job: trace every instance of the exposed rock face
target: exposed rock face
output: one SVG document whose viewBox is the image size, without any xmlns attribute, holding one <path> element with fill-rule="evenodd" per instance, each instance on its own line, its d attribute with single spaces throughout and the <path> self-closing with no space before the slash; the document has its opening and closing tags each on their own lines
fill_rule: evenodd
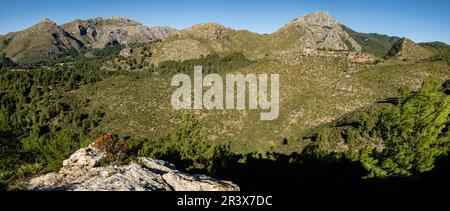
<svg viewBox="0 0 450 211">
<path fill-rule="evenodd" d="M 60 54 L 68 51 L 72 49 L 79 50 L 85 48 L 103 48 L 110 45 L 120 44 L 124 45 L 149 42 L 164 39 L 176 32 L 175 29 L 167 27 L 157 27 L 151 28 L 143 25 L 133 20 L 122 18 L 112 18 L 108 19 L 97 18 L 88 20 L 78 20 L 59 26 L 47 18 L 35 25 L 22 31 L 11 33 L 0 37 L 0 53 L 4 53 L 8 58 L 17 63 L 32 63 L 40 61 L 52 55 Z"/>
<path fill-rule="evenodd" d="M 229 39 L 230 34 L 232 30 L 225 27 L 224 26 L 217 23 L 202 23 L 204 24 L 199 24 L 192 26 L 192 27 L 185 30 L 180 33 L 179 32 L 180 37 L 185 37 L 190 36 L 195 39 L 214 40 Z"/>
<path fill-rule="evenodd" d="M 151 41 L 164 39 L 176 32 L 175 29 L 167 27 L 158 27 L 152 28 L 145 26 L 140 23 L 133 20 L 122 18 L 112 18 L 108 19 L 96 18 L 95 19 L 85 20 L 77 20 L 60 26 L 67 31 L 86 46 L 96 48 L 102 48 L 109 45 L 118 44 L 123 44 L 127 45 L 129 44 L 150 42 Z"/>
<path fill-rule="evenodd" d="M 171 36 L 177 32 L 179 30 L 170 27 L 164 26 L 158 26 L 154 27 L 150 27 L 150 31 L 153 35 L 154 39 L 161 40 L 165 39 Z"/>
<path fill-rule="evenodd" d="M 274 34 L 282 37 L 284 36 L 289 37 L 285 34 L 293 33 L 293 31 L 299 32 L 299 36 L 293 44 L 297 45 L 297 47 L 315 49 L 343 51 L 356 51 L 360 52 L 362 50 L 361 46 L 342 29 L 341 24 L 331 17 L 330 13 L 324 12 L 319 12 L 306 15 L 300 18 L 295 19 Z"/>
<path fill-rule="evenodd" d="M 235 52 L 243 52 L 246 57 L 254 59 L 264 58 L 268 55 L 272 58 L 293 61 L 285 58 L 298 58 L 302 56 L 342 56 L 342 53 L 353 52 L 360 54 L 362 49 L 360 45 L 343 30 L 340 23 L 333 19 L 328 13 L 323 12 L 321 13 L 313 13 L 297 19 L 287 24 L 275 33 L 265 36 L 241 30 L 235 30 L 228 28 L 216 23 L 199 24 L 178 32 L 173 36 L 166 40 L 156 47 L 153 53 L 154 57 L 152 63 L 157 63 L 168 60 L 183 60 L 199 58 L 203 55 L 214 53 L 223 54 Z M 366 62 L 369 58 L 362 56 L 357 56 L 353 55 L 350 59 L 359 62 Z"/>
<path fill-rule="evenodd" d="M 167 162 L 148 158 L 139 158 L 137 162 L 133 162 L 124 166 L 99 166 L 101 161 L 108 154 L 101 146 L 108 142 L 114 141 L 111 136 L 104 135 L 87 148 L 83 148 L 71 155 L 69 159 L 65 160 L 59 173 L 51 173 L 31 179 L 29 182 L 29 189 L 39 191 L 239 191 L 239 187 L 231 182 L 218 180 L 202 175 L 190 175 L 176 170 L 175 166 Z"/>
</svg>

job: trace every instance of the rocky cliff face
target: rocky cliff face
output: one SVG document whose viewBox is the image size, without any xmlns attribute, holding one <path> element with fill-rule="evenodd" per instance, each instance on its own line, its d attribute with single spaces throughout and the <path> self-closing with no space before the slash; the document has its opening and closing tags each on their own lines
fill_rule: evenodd
<svg viewBox="0 0 450 211">
<path fill-rule="evenodd" d="M 4 53 L 10 59 L 18 63 L 34 63 L 45 59 L 49 56 L 60 54 L 68 51 L 74 49 L 78 51 L 85 48 L 103 48 L 110 45 L 120 44 L 124 45 L 149 42 L 164 39 L 176 32 L 175 29 L 167 27 L 157 27 L 151 28 L 143 25 L 133 20 L 122 18 L 112 18 L 108 19 L 97 18 L 88 20 L 78 20 L 59 26 L 47 18 L 35 25 L 22 31 L 7 34 L 7 35 L 0 37 L 0 53 Z"/>
<path fill-rule="evenodd" d="M 151 41 L 164 39 L 176 32 L 175 29 L 167 27 L 158 27 L 152 28 L 145 26 L 140 23 L 130 19 L 120 18 L 112 18 L 108 19 L 96 18 L 95 19 L 85 20 L 78 20 L 62 25 L 61 27 L 83 43 L 86 47 L 103 48 L 109 45 L 118 44 L 123 44 L 127 45 L 129 44 L 150 42 Z"/>
<path fill-rule="evenodd" d="M 109 165 L 105 166 L 100 166 L 101 161 L 108 155 L 105 149 L 101 147 L 104 142 L 113 141 L 110 136 L 104 135 L 88 147 L 80 149 L 65 160 L 59 173 L 51 173 L 34 178 L 29 181 L 29 189 L 36 191 L 239 191 L 239 187 L 231 182 L 218 180 L 204 175 L 190 175 L 176 170 L 175 166 L 169 163 L 164 161 L 141 157 L 136 161 L 124 166 Z"/>
<path fill-rule="evenodd" d="M 361 51 L 361 46 L 354 40 L 342 29 L 341 24 L 334 19 L 328 12 L 320 12 L 318 13 L 312 13 L 296 19 L 287 24 L 272 35 L 278 39 L 286 39 L 291 41 L 291 45 L 302 48 L 341 51 Z M 297 36 L 292 38 L 293 34 Z"/>
</svg>

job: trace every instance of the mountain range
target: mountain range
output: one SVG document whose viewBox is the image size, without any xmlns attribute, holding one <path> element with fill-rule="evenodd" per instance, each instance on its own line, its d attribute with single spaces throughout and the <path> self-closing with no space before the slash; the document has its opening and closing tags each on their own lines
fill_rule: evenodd
<svg viewBox="0 0 450 211">
<path fill-rule="evenodd" d="M 276 58 L 290 62 L 297 60 L 299 56 L 312 55 L 338 56 L 345 52 L 350 59 L 362 62 L 372 62 L 379 58 L 394 57 L 400 59 L 410 60 L 427 58 L 433 56 L 430 50 L 408 39 L 377 34 L 369 34 L 359 33 L 343 25 L 337 21 L 328 12 L 318 12 L 294 19 L 272 34 L 263 35 L 244 30 L 235 30 L 216 23 L 198 24 L 180 31 L 169 27 L 149 27 L 130 19 L 116 17 L 107 19 L 98 18 L 87 20 L 76 20 L 59 26 L 47 18 L 31 27 L 21 31 L 9 33 L 0 37 L 0 52 L 7 58 L 18 64 L 36 63 L 49 57 L 73 50 L 80 52 L 84 49 L 99 49 L 116 45 L 128 45 L 140 43 L 152 43 L 156 41 L 162 41 L 145 48 L 144 53 L 142 49 L 135 49 L 133 57 L 142 59 L 149 63 L 157 64 L 162 61 L 173 60 L 180 61 L 199 58 L 212 53 L 223 55 L 235 52 L 241 52 L 249 59 Z M 126 56 L 133 56 L 130 51 Z M 445 49 L 449 46 L 444 44 Z"/>
<path fill-rule="evenodd" d="M 133 20 L 122 18 L 112 18 L 106 19 L 98 18 L 87 20 L 76 20 L 62 25 L 58 25 L 47 18 L 37 24 L 22 31 L 9 33 L 0 37 L 0 51 L 8 58 L 17 63 L 33 63 L 44 59 L 48 57 L 66 52 L 72 49 L 78 51 L 91 48 L 103 48 L 114 45 L 125 45 L 149 42 L 164 39 L 173 34 L 176 30 L 169 27 L 147 27 Z"/>
<path fill-rule="evenodd" d="M 247 57 L 253 59 L 258 59 L 288 53 L 313 53 L 318 50 L 347 51 L 361 52 L 361 46 L 344 31 L 339 23 L 331 17 L 327 12 L 310 14 L 294 20 L 287 24 L 277 31 L 268 35 L 262 35 L 244 30 L 235 30 L 228 28 L 216 23 L 194 25 L 193 27 L 180 31 L 162 42 L 153 48 L 153 56 L 152 61 L 157 63 L 166 60 L 182 60 L 199 58 L 201 55 L 205 55 L 213 53 L 224 54 L 228 54 L 234 52 L 242 52 Z"/>
</svg>

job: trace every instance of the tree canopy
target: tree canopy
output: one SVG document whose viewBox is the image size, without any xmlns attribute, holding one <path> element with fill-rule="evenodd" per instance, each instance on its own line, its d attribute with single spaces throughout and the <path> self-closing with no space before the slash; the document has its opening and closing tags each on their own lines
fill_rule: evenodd
<svg viewBox="0 0 450 211">
<path fill-rule="evenodd" d="M 369 177 L 404 176 L 409 176 L 432 170 L 437 157 L 447 154 L 450 146 L 449 113 L 450 115 L 450 97 L 444 93 L 441 86 L 428 78 L 423 84 L 421 89 L 417 92 L 403 91 L 398 105 L 391 109 L 387 109 L 381 113 L 377 126 L 377 133 L 384 141 L 384 150 L 378 151 L 373 148 L 364 150 L 361 160 L 365 168 L 370 172 Z"/>
</svg>

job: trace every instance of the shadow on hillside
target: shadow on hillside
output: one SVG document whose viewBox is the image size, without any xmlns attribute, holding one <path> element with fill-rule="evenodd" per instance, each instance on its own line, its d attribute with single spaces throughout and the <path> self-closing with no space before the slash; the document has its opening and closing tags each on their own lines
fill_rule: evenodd
<svg viewBox="0 0 450 211">
<path fill-rule="evenodd" d="M 304 192 L 335 191 L 343 192 L 392 191 L 421 191 L 450 190 L 450 158 L 439 160 L 435 169 L 431 172 L 408 178 L 374 179 L 361 179 L 368 174 L 365 169 L 358 163 L 344 158 L 337 159 L 332 157 L 322 158 L 317 158 L 310 154 L 296 154 L 286 155 L 271 153 L 264 156 L 255 156 L 250 154 L 242 156 L 237 154 L 220 161 L 222 165 L 218 167 L 212 176 L 218 178 L 232 181 L 239 185 L 242 191 L 300 191 Z M 241 161 L 246 159 L 246 163 Z"/>
<path fill-rule="evenodd" d="M 378 101 L 375 103 L 382 104 L 388 104 L 397 105 L 399 101 L 399 98 L 386 98 L 386 99 Z"/>
<path fill-rule="evenodd" d="M 364 169 L 360 166 L 347 160 L 343 159 L 338 160 L 329 158 L 317 159 L 312 156 L 297 154 L 290 155 L 274 154 L 268 154 L 264 156 L 259 156 L 247 155 L 243 156 L 246 162 L 228 162 L 216 172 L 214 176 L 235 182 L 245 191 L 273 191 L 300 190 L 304 191 L 335 190 L 344 190 L 348 186 L 356 186 L 355 182 L 359 181 L 365 173 Z"/>
<path fill-rule="evenodd" d="M 364 181 L 364 188 L 375 191 L 424 191 L 450 191 L 450 157 L 446 157 L 437 160 L 435 168 L 432 171 L 424 173 L 414 177 L 402 178 L 376 179 L 372 179 Z"/>
</svg>

